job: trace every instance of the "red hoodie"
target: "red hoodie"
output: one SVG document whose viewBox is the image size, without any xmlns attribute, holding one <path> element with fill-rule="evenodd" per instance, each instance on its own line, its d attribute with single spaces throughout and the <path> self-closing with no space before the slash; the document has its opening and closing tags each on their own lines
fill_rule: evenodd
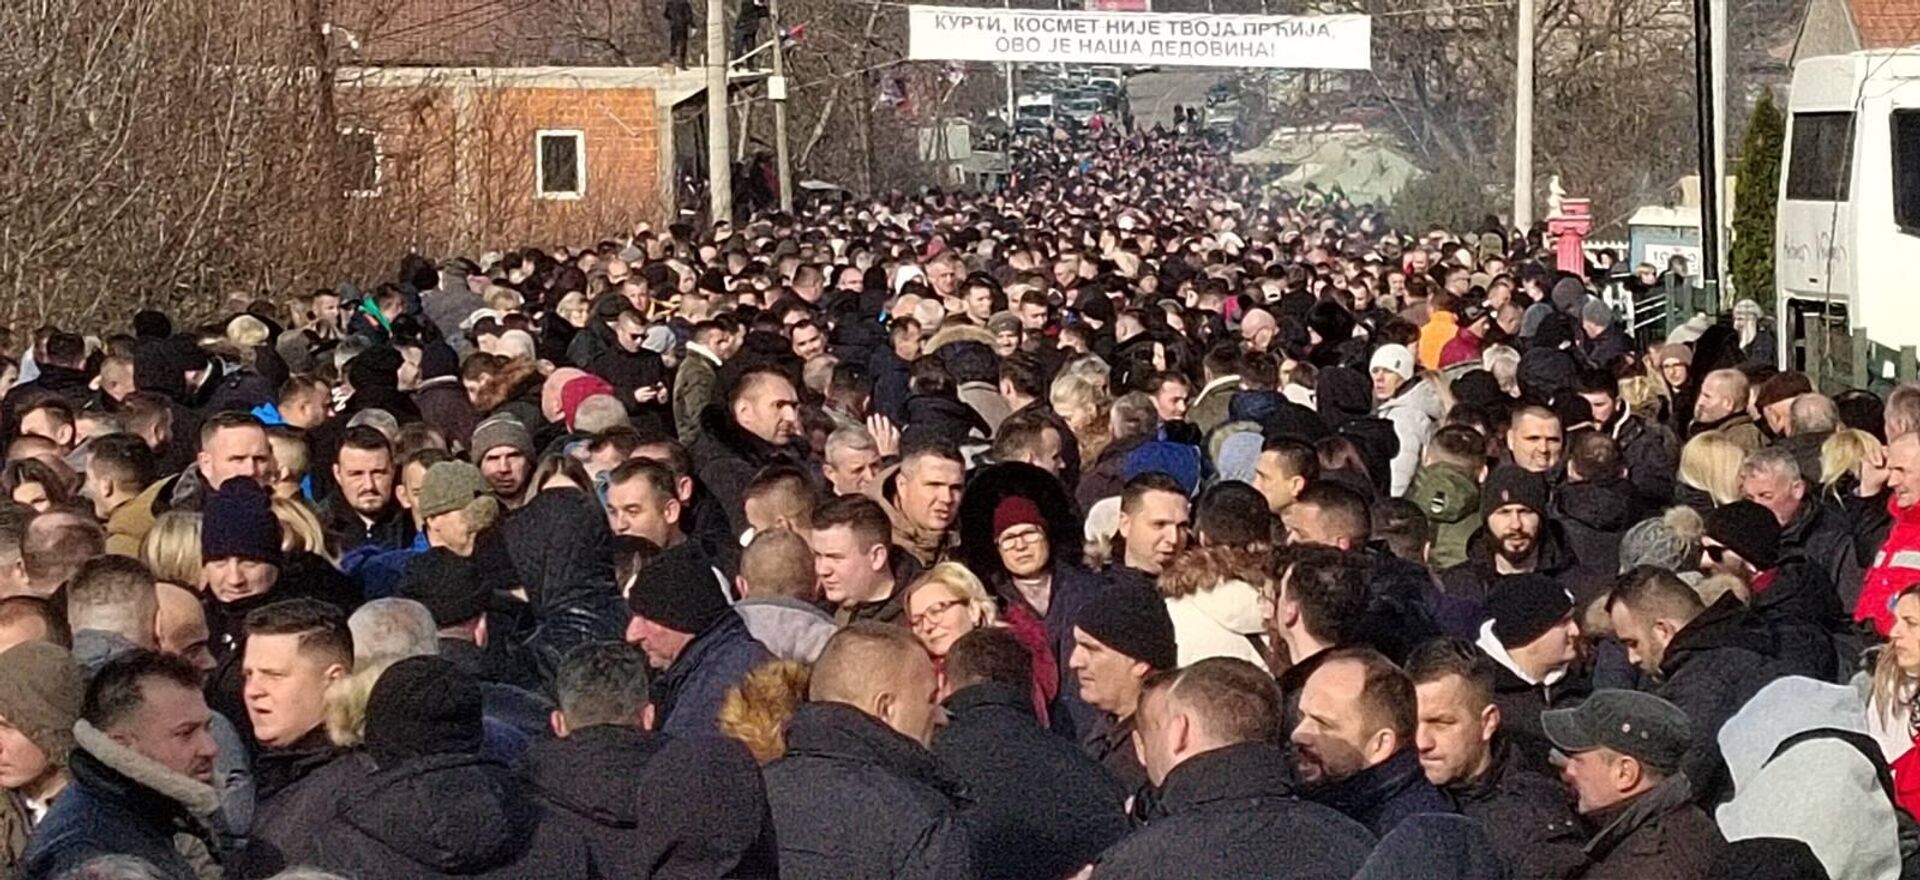
<svg viewBox="0 0 1920 880">
<path fill-rule="evenodd" d="M 1853 615 L 1856 621 L 1871 621 L 1881 637 L 1887 636 L 1893 621 L 1892 603 L 1901 591 L 1920 582 L 1920 503 L 1902 510 L 1890 496 L 1888 506 L 1893 519 L 1893 525 L 1870 566 L 1864 574 L 1863 587 Z"/>
</svg>

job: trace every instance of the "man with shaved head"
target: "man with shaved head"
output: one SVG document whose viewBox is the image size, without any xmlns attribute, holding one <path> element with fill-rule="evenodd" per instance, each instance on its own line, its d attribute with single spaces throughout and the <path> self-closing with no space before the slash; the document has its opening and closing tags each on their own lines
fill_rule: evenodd
<svg viewBox="0 0 1920 880">
<path fill-rule="evenodd" d="M 1132 878 L 1255 876 L 1286 878 L 1351 875 L 1365 861 L 1374 841 L 1367 828 L 1332 808 L 1296 797 L 1281 745 L 1282 697 L 1271 675 L 1241 659 L 1217 657 L 1150 677 L 1142 694 L 1135 740 L 1150 778 L 1163 796 L 1157 807 L 1162 815 L 1100 857 L 1100 873 Z"/>
<path fill-rule="evenodd" d="M 783 877 L 804 880 L 853 877 L 975 877 L 969 834 L 956 819 L 960 806 L 927 749 L 934 727 L 938 693 L 937 677 L 925 650 L 907 630 L 890 624 L 855 623 L 833 636 L 813 668 L 808 702 L 800 704 L 787 728 L 787 753 L 766 767 L 764 773 L 778 839 Z"/>
<path fill-rule="evenodd" d="M 1745 375 L 1734 369 L 1721 369 L 1709 373 L 1703 380 L 1695 408 L 1691 436 L 1697 436 L 1709 432 L 1719 432 L 1748 452 L 1758 449 L 1763 444 L 1761 431 L 1748 413 L 1749 401 L 1749 384 Z"/>
</svg>

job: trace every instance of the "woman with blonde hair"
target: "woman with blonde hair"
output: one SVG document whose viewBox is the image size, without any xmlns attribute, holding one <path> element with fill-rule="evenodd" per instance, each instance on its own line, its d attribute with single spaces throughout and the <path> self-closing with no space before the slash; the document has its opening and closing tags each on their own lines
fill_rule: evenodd
<svg viewBox="0 0 1920 880">
<path fill-rule="evenodd" d="M 738 685 L 729 691 L 719 713 L 718 725 L 721 733 L 744 744 L 757 762 L 763 766 L 784 755 L 786 750 L 786 727 L 798 705 L 806 701 L 812 667 L 796 661 L 775 661 L 755 669 Z"/>
<path fill-rule="evenodd" d="M 196 592 L 200 591 L 202 575 L 201 540 L 201 514 L 172 509 L 158 516 L 140 544 L 139 557 L 153 573 L 156 581 L 175 585 Z"/>
<path fill-rule="evenodd" d="M 1868 731 L 1880 745 L 1883 754 L 1892 771 L 1897 805 L 1911 814 L 1920 813 L 1920 745 L 1920 675 L 1920 583 L 1899 592 L 1892 609 L 1893 620 L 1886 645 L 1881 648 L 1870 676 L 1855 677 L 1855 685 L 1866 692 Z"/>
<path fill-rule="evenodd" d="M 281 545 L 283 553 L 291 556 L 303 553 L 310 553 L 338 566 L 340 556 L 332 545 L 327 532 L 315 513 L 304 503 L 293 499 L 275 496 L 272 501 L 272 510 L 281 527 Z"/>
<path fill-rule="evenodd" d="M 1173 622 L 1180 666 L 1215 657 L 1230 657 L 1245 660 L 1267 671 L 1266 620 L 1261 601 L 1269 582 L 1264 555 L 1236 547 L 1205 547 L 1189 550 L 1169 565 L 1157 582 Z"/>
<path fill-rule="evenodd" d="M 939 673 L 953 644 L 976 628 L 1005 626 L 1033 656 L 1034 699 L 1036 712 L 1043 726 L 1048 722 L 1047 707 L 1059 689 L 1059 666 L 1049 647 L 1044 623 L 1029 615 L 1003 621 L 997 604 L 977 577 L 965 566 L 956 562 L 942 562 L 927 570 L 908 587 L 903 599 L 907 622 L 916 639 L 923 645 Z"/>
<path fill-rule="evenodd" d="M 1078 447 L 1080 461 L 1090 463 L 1098 460 L 1100 454 L 1113 439 L 1110 421 L 1111 400 L 1104 377 L 1097 379 L 1082 374 L 1063 372 L 1053 383 L 1049 391 L 1049 402 L 1057 414 L 1066 421 Z"/>
<path fill-rule="evenodd" d="M 1675 500 L 1704 514 L 1716 507 L 1741 500 L 1739 471 L 1745 457 L 1745 449 L 1723 434 L 1710 431 L 1696 436 L 1682 447 L 1675 491 Z"/>
</svg>

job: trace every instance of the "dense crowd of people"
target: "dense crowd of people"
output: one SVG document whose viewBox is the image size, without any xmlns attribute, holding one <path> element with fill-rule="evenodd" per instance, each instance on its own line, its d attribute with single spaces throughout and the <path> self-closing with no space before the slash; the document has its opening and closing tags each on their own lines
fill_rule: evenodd
<svg viewBox="0 0 1920 880">
<path fill-rule="evenodd" d="M 701 231 L 644 227 L 597 245 L 403 261 L 392 281 L 233 304 L 219 321 L 185 328 L 155 310 L 92 336 L 51 327 L 9 338 L 0 412 L 0 875 L 24 878 L 1315 878 L 1900 878 L 1920 851 L 1920 386 L 1830 395 L 1776 362 L 1765 316 L 1743 302 L 1728 325 L 1697 318 L 1649 345 L 1623 325 L 1605 293 L 1655 276 L 1555 270 L 1537 229 L 1410 230 L 1335 193 L 1282 191 L 1185 132 L 1107 130 L 1025 143 L 1004 192 L 851 198 Z"/>
</svg>

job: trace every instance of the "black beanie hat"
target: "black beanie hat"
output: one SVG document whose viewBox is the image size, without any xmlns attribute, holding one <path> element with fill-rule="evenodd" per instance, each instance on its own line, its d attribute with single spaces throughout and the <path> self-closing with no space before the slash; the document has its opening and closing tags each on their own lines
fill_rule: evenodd
<svg viewBox="0 0 1920 880">
<path fill-rule="evenodd" d="M 422 382 L 448 377 L 457 377 L 460 372 L 460 361 L 458 356 L 450 346 L 443 341 L 436 341 L 425 345 L 421 348 L 420 378 Z"/>
<path fill-rule="evenodd" d="M 284 562 L 279 522 L 272 512 L 272 498 L 266 489 L 249 479 L 229 479 L 206 497 L 202 507 L 201 558 L 207 561 L 230 558 L 239 558 L 281 566 Z"/>
<path fill-rule="evenodd" d="M 1173 669 L 1178 665 L 1175 630 L 1164 600 L 1154 591 L 1138 587 L 1115 586 L 1091 598 L 1078 615 L 1077 626 L 1088 635 L 1120 653 L 1146 663 L 1155 670 Z"/>
<path fill-rule="evenodd" d="M 415 656 L 398 661 L 381 673 L 368 696 L 365 725 L 365 744 L 376 765 L 383 768 L 414 758 L 444 754 L 479 754 L 484 740 L 481 692 L 475 680 L 448 661 L 434 656 Z"/>
<path fill-rule="evenodd" d="M 702 632 L 730 610 L 728 601 L 708 559 L 692 542 L 685 542 L 660 554 L 640 570 L 628 595 L 628 605 L 633 614 L 682 633 L 695 634 Z"/>
<path fill-rule="evenodd" d="M 152 309 L 142 309 L 134 315 L 132 323 L 134 334 L 138 339 L 161 339 L 169 337 L 173 334 L 172 321 L 166 313 Z"/>
<path fill-rule="evenodd" d="M 1502 464 L 1490 472 L 1481 490 L 1481 510 L 1483 518 L 1501 507 L 1511 504 L 1520 504 L 1545 517 L 1548 506 L 1548 486 L 1542 475 L 1528 471 L 1516 465 Z"/>
<path fill-rule="evenodd" d="M 1705 517 L 1704 535 L 1733 550 L 1760 572 L 1771 569 L 1778 563 L 1781 528 L 1774 516 L 1768 509 L 1752 501 L 1743 500 L 1711 509 Z"/>
<path fill-rule="evenodd" d="M 437 626 L 446 627 L 474 620 L 486 611 L 491 594 L 474 561 L 445 548 L 432 548 L 407 561 L 398 596 L 418 602 L 427 608 Z"/>
<path fill-rule="evenodd" d="M 398 373 L 405 360 L 394 346 L 382 344 L 368 349 L 347 364 L 346 371 L 348 380 L 356 390 L 378 387 L 387 388 L 397 387 Z"/>
<path fill-rule="evenodd" d="M 1493 634 L 1502 645 L 1511 649 L 1531 643 L 1553 626 L 1569 618 L 1574 610 L 1574 598 L 1552 577 L 1536 573 L 1497 577 L 1492 584 L 1487 599 L 1487 609 L 1491 622 Z"/>
</svg>

